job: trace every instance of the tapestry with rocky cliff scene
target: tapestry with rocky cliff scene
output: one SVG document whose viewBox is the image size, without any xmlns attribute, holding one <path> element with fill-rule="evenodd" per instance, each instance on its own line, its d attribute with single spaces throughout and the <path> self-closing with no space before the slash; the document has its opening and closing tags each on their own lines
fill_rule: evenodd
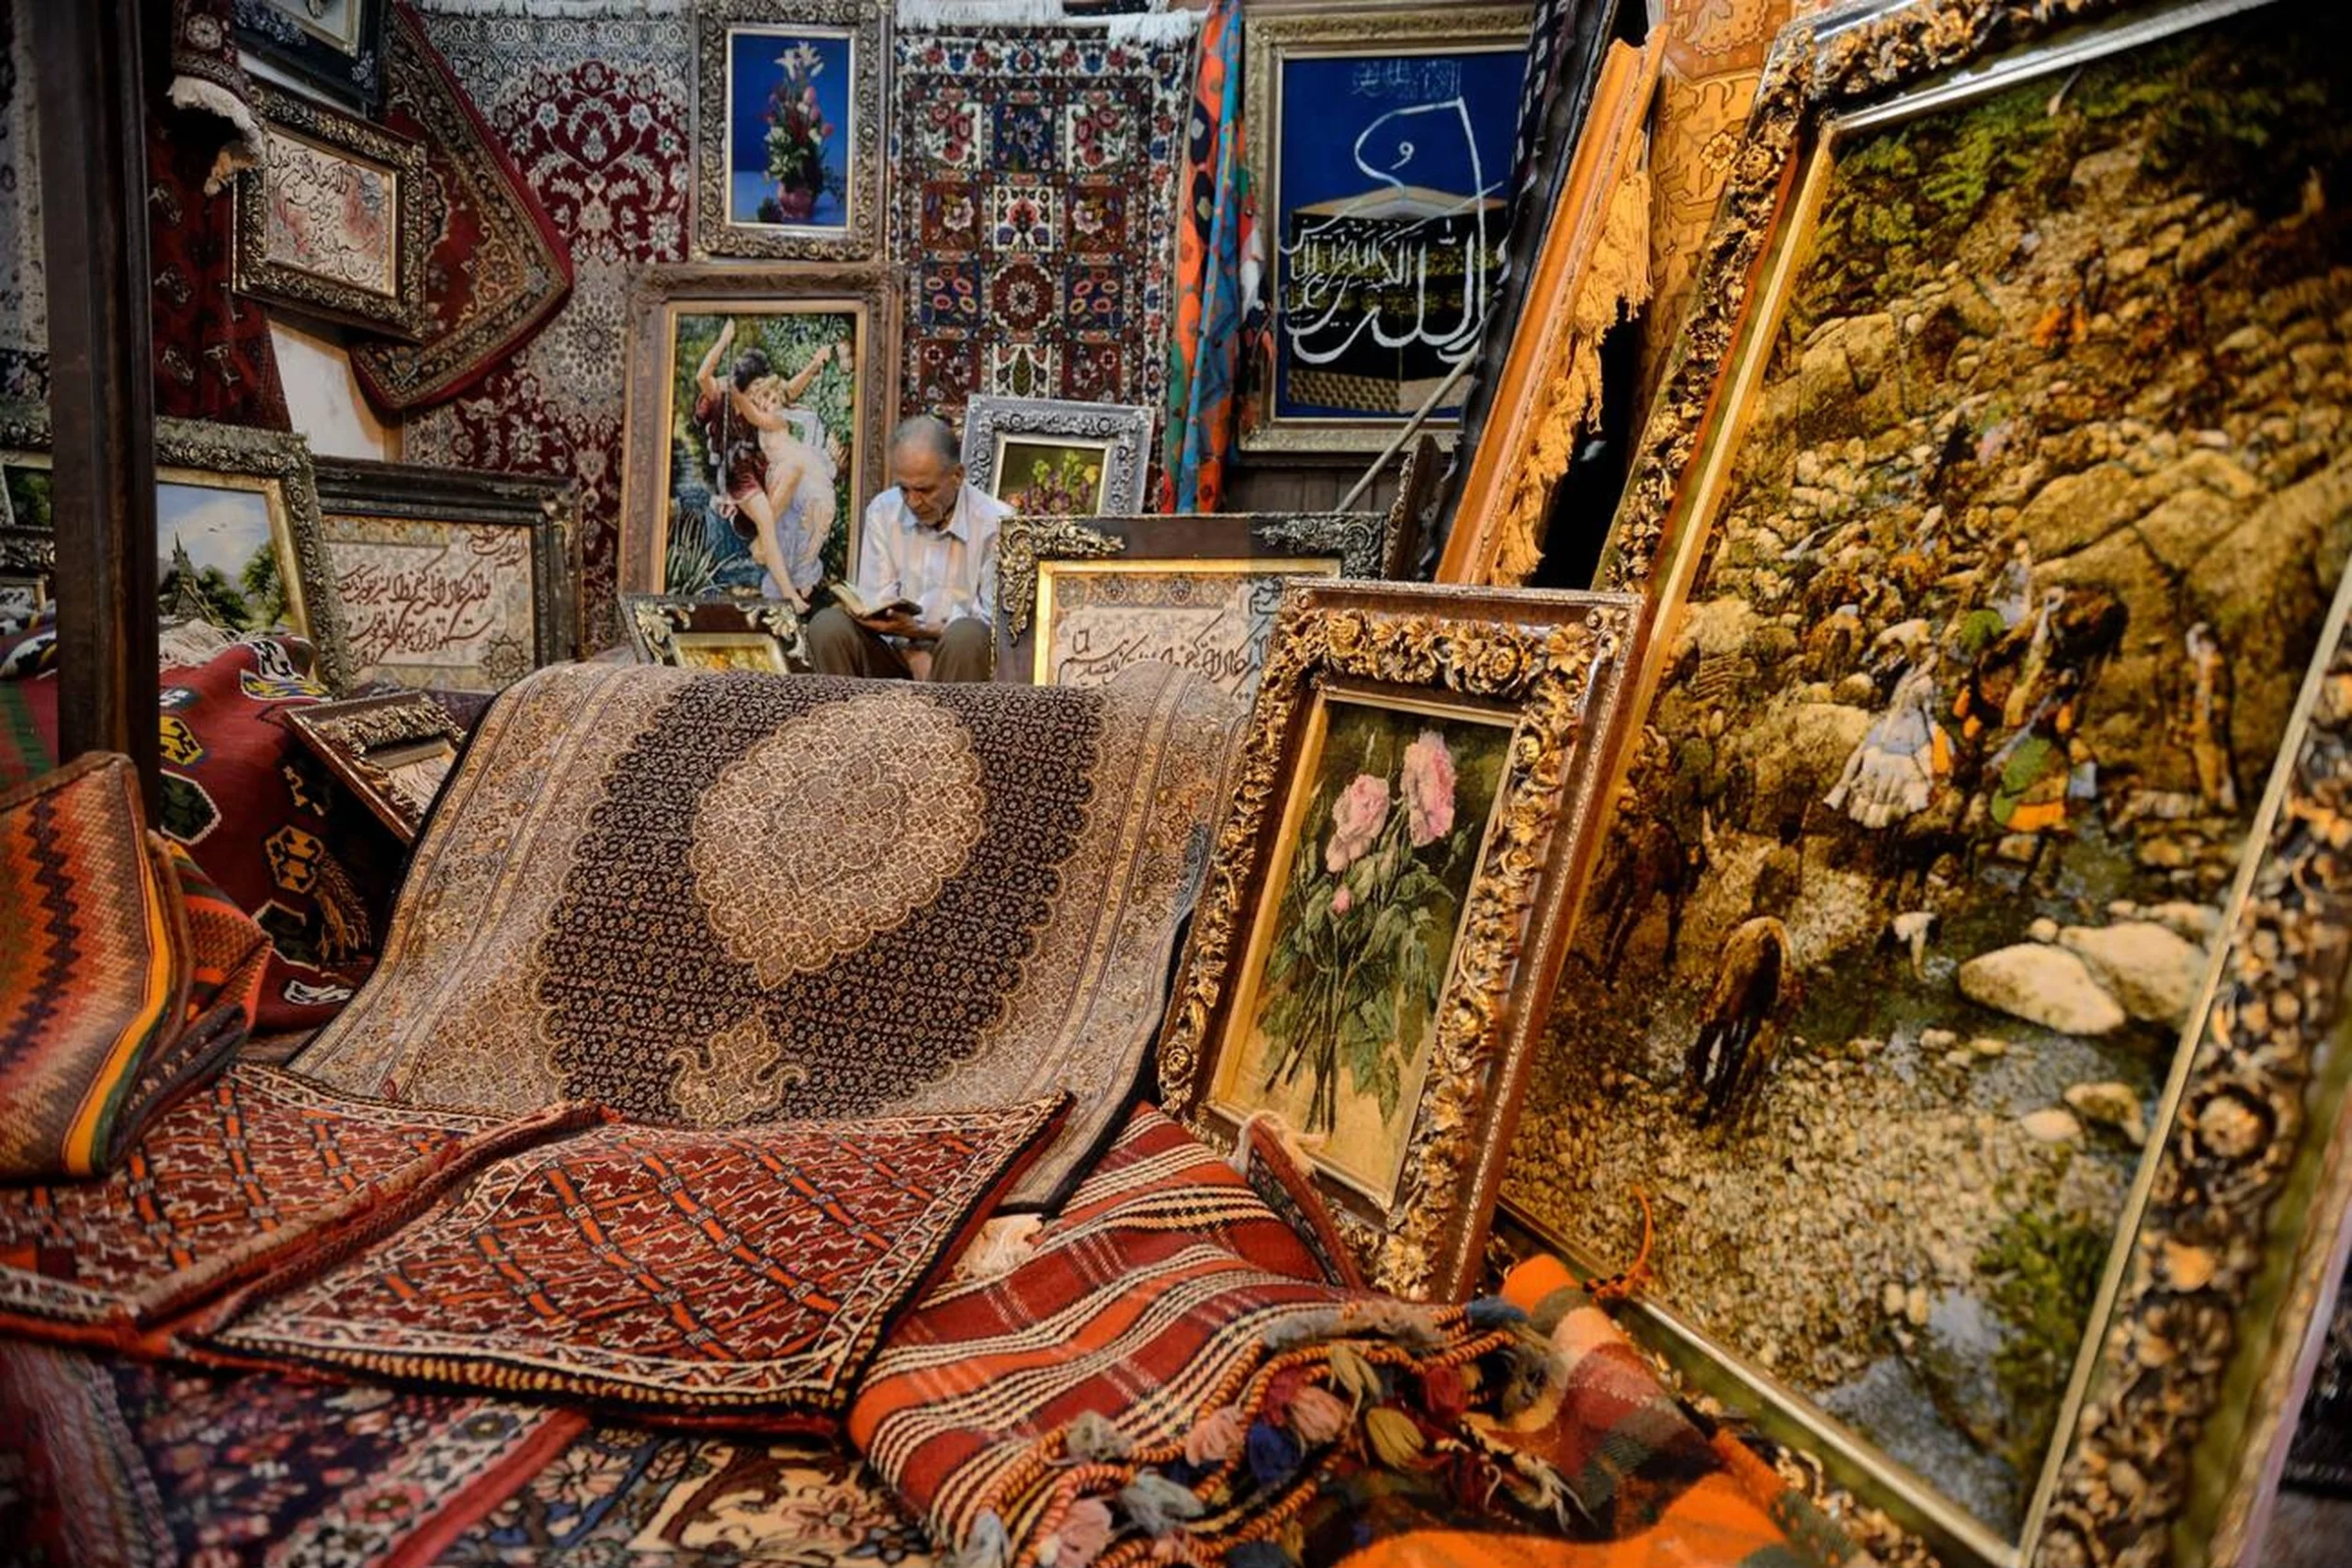
<svg viewBox="0 0 2352 1568">
<path fill-rule="evenodd" d="M 1012 1105 L 1069 1088 L 1079 1100 L 1061 1134 L 1025 1171 L 1012 1201 L 1046 1202 L 1112 1130 L 1159 1023 L 1175 932 L 1198 885 L 1238 707 L 1203 679 L 1147 663 L 1101 689 L 937 685 L 610 665 L 556 666 L 509 688 L 450 779 L 401 892 L 379 976 L 300 1059 L 302 1073 L 405 1103 L 484 1108 L 591 1099 L 640 1119 L 703 1127 Z"/>
<path fill-rule="evenodd" d="M 2325 107 L 2352 100 L 2346 19 L 2280 6 L 1849 136 L 1838 144 L 1757 383 L 1706 513 L 1686 525 L 1690 588 L 1662 621 L 1661 663 L 1512 1156 L 1505 1200 L 1544 1232 L 1594 1259 L 1634 1255 L 1645 1192 L 1657 1214 L 1655 1300 L 1920 1475 L 2006 1540 L 2021 1526 L 2173 1064 L 2204 1026 L 2216 936 L 2235 921 L 2246 851 L 2268 832 L 2267 793 L 2351 544 L 2352 129 Z"/>
</svg>

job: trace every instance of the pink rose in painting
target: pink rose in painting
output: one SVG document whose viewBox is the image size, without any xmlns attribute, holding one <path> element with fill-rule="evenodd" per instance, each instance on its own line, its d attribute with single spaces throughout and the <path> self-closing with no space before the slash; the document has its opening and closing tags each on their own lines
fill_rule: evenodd
<svg viewBox="0 0 2352 1568">
<path fill-rule="evenodd" d="M 1343 885 L 1335 891 L 1330 901 L 1330 910 L 1334 917 L 1345 915 L 1352 907 L 1352 897 L 1349 889 Z"/>
<path fill-rule="evenodd" d="M 1328 872 L 1339 874 L 1369 850 L 1387 813 L 1391 789 L 1386 779 L 1360 773 L 1333 805 L 1333 831 L 1324 858 Z"/>
<path fill-rule="evenodd" d="M 1453 760 L 1442 738 L 1434 730 L 1426 730 L 1407 748 L 1402 763 L 1402 788 L 1411 841 L 1416 848 L 1429 844 L 1450 831 L 1454 821 L 1456 774 Z"/>
</svg>

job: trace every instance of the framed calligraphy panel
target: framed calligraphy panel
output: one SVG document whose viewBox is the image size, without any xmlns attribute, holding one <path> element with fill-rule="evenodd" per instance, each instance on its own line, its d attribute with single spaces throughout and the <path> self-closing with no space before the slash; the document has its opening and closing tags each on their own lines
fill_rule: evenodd
<svg viewBox="0 0 2352 1568">
<path fill-rule="evenodd" d="M 350 459 L 322 458 L 316 465 L 325 549 L 345 615 L 348 644 L 356 677 L 457 690 L 498 691 L 535 668 L 570 657 L 579 640 L 573 615 L 577 492 L 565 481 L 522 475 L 472 472 Z"/>
<path fill-rule="evenodd" d="M 1497 292 L 1530 12 L 1521 5 L 1421 14 L 1274 16 L 1252 22 L 1249 39 L 1247 121 L 1253 129 L 1250 175 L 1273 230 L 1271 362 L 1261 366 L 1244 413 L 1243 446 L 1266 450 L 1378 450 L 1477 350 L 1486 316 Z M 1453 428 L 1461 400 L 1447 391 L 1431 412 L 1433 429 Z"/>
<path fill-rule="evenodd" d="M 1378 513 L 1007 519 L 1000 541 L 998 678 L 1040 684 L 1100 685 L 1132 663 L 1153 659 L 1193 670 L 1247 703 L 1254 693 L 1285 584 L 1295 577 L 1377 577 L 1386 547 L 1387 519 Z"/>
<path fill-rule="evenodd" d="M 414 339 L 424 310 L 425 266 L 433 238 L 427 231 L 426 153 L 416 141 L 285 92 L 256 85 L 254 100 L 262 116 L 266 158 L 263 169 L 236 182 L 234 281 L 237 291 L 269 303 L 404 338 Z"/>
</svg>

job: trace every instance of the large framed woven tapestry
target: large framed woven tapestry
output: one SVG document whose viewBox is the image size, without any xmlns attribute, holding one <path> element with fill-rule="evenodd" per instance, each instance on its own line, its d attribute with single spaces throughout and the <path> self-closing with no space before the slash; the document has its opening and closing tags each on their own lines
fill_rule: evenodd
<svg viewBox="0 0 2352 1568">
<path fill-rule="evenodd" d="M 697 255 L 860 261 L 879 254 L 883 225 L 883 81 L 887 59 L 881 9 L 875 0 L 704 0 L 696 8 L 696 73 L 695 250 Z"/>
<path fill-rule="evenodd" d="M 1635 619 L 1630 596 L 1307 581 L 1286 592 L 1159 1046 L 1161 1102 L 1204 1134 L 1229 1144 L 1253 1114 L 1277 1113 L 1302 1133 L 1342 1232 L 1374 1285 L 1414 1299 L 1456 1300 L 1475 1284 L 1521 1084 L 1535 1042 L 1556 919 L 1584 871 L 1584 822 L 1596 805 L 1600 757 Z"/>
<path fill-rule="evenodd" d="M 325 548 L 311 454 L 300 435 L 168 418 L 158 420 L 155 436 L 159 614 L 208 622 L 235 636 L 283 627 L 311 642 L 316 655 L 315 676 L 333 692 L 344 691 L 353 679 L 340 601 Z M 0 403 L 0 477 L 16 523 L 11 551 L 37 559 L 29 536 L 48 531 L 51 503 L 49 419 L 45 407 Z"/>
<path fill-rule="evenodd" d="M 1792 29 L 1779 44 L 1720 211 L 1693 316 L 1641 440 L 1601 577 L 1659 605 L 1635 674 L 1592 894 L 1576 924 L 1504 1188 L 1505 1206 L 1548 1244 L 1601 1269 L 1635 1255 L 1648 1194 L 1657 1229 L 1639 1317 L 1656 1341 L 1924 1531 L 1947 1563 L 2160 1561 L 2167 1540 L 2225 1544 L 2243 1518 L 2245 1398 L 2301 1329 L 2272 1273 L 2306 1125 L 2335 1118 L 2321 1046 L 2338 1031 L 2349 908 L 2329 842 L 2345 786 L 2342 574 L 2352 546 L 2352 447 L 2331 416 L 2352 293 L 2352 225 L 2324 192 L 2352 178 L 2352 135 L 2301 107 L 2349 91 L 2346 19 L 2323 5 L 2069 6 L 2070 32 L 2025 2 L 1958 0 Z"/>
<path fill-rule="evenodd" d="M 632 289 L 620 572 L 624 591 L 697 596 L 724 590 L 804 603 L 820 581 L 854 578 L 863 506 L 887 483 L 884 445 L 895 405 L 894 292 L 881 265 L 745 266 L 715 265 L 650 266 Z"/>
<path fill-rule="evenodd" d="M 571 657 L 579 641 L 573 609 L 579 503 L 577 487 L 566 480 L 322 457 L 314 462 L 326 553 L 336 581 L 356 679 L 388 678 L 413 686 L 495 692 L 536 668 Z"/>
<path fill-rule="evenodd" d="M 1498 288 L 1529 18 L 1526 6 L 1491 6 L 1443 11 L 1267 16 L 1251 19 L 1246 74 L 1250 175 L 1265 231 L 1271 314 L 1268 358 L 1250 368 L 1240 440 L 1247 450 L 1379 450 L 1478 348 L 1486 311 Z M 1461 399 L 1449 393 L 1431 412 L 1434 430 L 1455 423 Z"/>
<path fill-rule="evenodd" d="M 1376 578 L 1387 550 L 1387 518 L 1379 513 L 1331 513 L 1008 518 L 1000 537 L 998 678 L 1040 684 L 1099 685 L 1138 660 L 1156 660 L 1193 671 L 1245 703 L 1255 690 L 1285 583 L 1296 577 Z"/>
<path fill-rule="evenodd" d="M 363 116 L 374 117 L 384 96 L 384 33 L 391 0 L 235 0 L 233 14 L 237 46 L 305 85 L 333 98 Z"/>
<path fill-rule="evenodd" d="M 1069 400 L 976 395 L 967 403 L 961 441 L 966 479 L 976 487 L 1031 517 L 1133 513 L 1139 508 L 1151 451 L 1152 412 L 1149 408 Z"/>
<path fill-rule="evenodd" d="M 239 292 L 272 304 L 403 338 L 415 338 L 424 326 L 426 257 L 435 242 L 426 215 L 427 157 L 422 142 L 290 94 L 255 85 L 254 104 L 263 118 L 264 164 L 236 185 L 235 286 Z"/>
</svg>

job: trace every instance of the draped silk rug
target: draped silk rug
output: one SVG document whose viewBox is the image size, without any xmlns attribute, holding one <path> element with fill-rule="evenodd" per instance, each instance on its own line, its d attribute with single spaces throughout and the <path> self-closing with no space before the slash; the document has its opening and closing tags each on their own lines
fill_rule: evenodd
<svg viewBox="0 0 2352 1568">
<path fill-rule="evenodd" d="M 359 1372 L 657 1406 L 673 1414 L 823 1429 L 840 1416 L 888 1319 L 961 1243 L 1012 1170 L 1057 1118 L 1059 1096 L 1005 1110 L 808 1122 L 728 1134 L 614 1124 L 498 1160 L 427 1214 L 333 1270 L 256 1306 L 209 1343 L 235 1356 L 309 1363 Z"/>
<path fill-rule="evenodd" d="M 956 419 L 973 392 L 1159 406 L 1166 385 L 1179 157 L 1193 51 L 1191 43 L 1116 42 L 1102 27 L 1060 27 L 902 29 L 895 36 L 890 141 L 895 196 L 893 254 L 910 259 L 900 399 L 903 411 Z"/>
<path fill-rule="evenodd" d="M 1046 1202 L 1109 1133 L 1153 1036 L 1176 929 L 1197 885 L 1236 709 L 1206 682 L 1160 665 L 1141 665 L 1101 690 L 892 682 L 590 664 L 546 669 L 510 689 L 484 720 L 418 849 L 376 977 L 296 1064 L 326 1083 L 404 1102 L 516 1111 L 566 1099 L 594 1100 L 639 1119 L 702 1127 L 1012 1104 L 1068 1088 L 1078 1098 L 1067 1125 L 1012 1193 L 1014 1201 Z"/>
</svg>

